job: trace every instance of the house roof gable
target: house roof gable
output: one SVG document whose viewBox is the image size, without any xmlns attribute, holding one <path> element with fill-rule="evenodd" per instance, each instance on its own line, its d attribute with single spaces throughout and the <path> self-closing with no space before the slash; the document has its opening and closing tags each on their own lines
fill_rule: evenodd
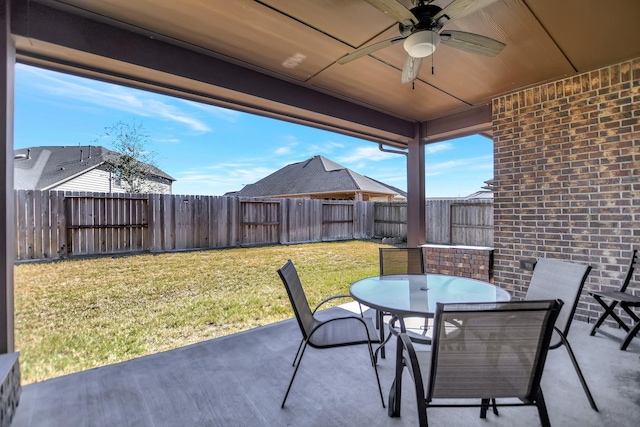
<svg viewBox="0 0 640 427">
<path fill-rule="evenodd" d="M 364 192 L 391 195 L 398 194 L 394 190 L 379 182 L 359 174 L 322 156 L 317 155 L 302 162 L 289 164 L 255 183 L 246 186 L 233 195 L 245 197 L 260 197 L 315 194 L 338 192 Z"/>
<path fill-rule="evenodd" d="M 24 155 L 28 157 L 14 162 L 14 174 L 15 188 L 37 190 L 51 188 L 72 178 L 102 165 L 118 154 L 101 146 L 39 146 L 14 150 L 14 155 Z M 156 167 L 151 165 L 154 175 L 172 181 L 176 180 Z"/>
</svg>

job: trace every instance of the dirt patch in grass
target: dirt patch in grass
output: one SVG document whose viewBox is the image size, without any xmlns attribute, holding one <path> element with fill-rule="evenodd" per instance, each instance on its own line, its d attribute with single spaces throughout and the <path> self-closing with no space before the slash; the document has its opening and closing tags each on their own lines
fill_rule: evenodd
<svg viewBox="0 0 640 427">
<path fill-rule="evenodd" d="M 23 383 L 27 384 L 58 376 L 167 350 L 290 318 L 294 315 L 276 270 L 291 258 L 296 266 L 312 305 L 333 294 L 348 293 L 349 283 L 378 273 L 378 247 L 384 246 L 374 241 L 349 241 L 343 242 L 141 255 L 20 265 L 15 266 L 16 347 L 21 353 L 20 360 Z"/>
</svg>

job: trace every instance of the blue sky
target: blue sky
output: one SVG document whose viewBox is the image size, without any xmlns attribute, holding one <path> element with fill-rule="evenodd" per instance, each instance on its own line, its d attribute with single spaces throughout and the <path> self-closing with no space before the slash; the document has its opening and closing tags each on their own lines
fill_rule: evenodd
<svg viewBox="0 0 640 427">
<path fill-rule="evenodd" d="M 160 168 L 177 180 L 173 186 L 173 194 L 219 195 L 242 188 L 291 163 L 305 160 L 315 155 L 322 155 L 359 173 L 406 190 L 406 160 L 404 156 L 382 152 L 375 143 L 312 128 L 180 99 L 18 64 L 16 68 L 15 122 L 14 139 L 15 148 L 54 145 L 87 145 L 96 143 L 111 149 L 110 141 L 99 139 L 106 129 L 119 121 L 131 124 L 141 123 L 150 136 L 146 149 L 156 153 L 156 162 Z M 493 142 L 479 135 L 426 145 L 426 197 L 446 197 L 465 196 L 479 190 L 493 175 Z"/>
</svg>

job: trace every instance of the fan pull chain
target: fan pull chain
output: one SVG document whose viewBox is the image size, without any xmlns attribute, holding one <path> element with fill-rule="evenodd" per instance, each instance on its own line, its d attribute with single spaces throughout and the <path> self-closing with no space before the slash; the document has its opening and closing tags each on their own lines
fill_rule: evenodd
<svg viewBox="0 0 640 427">
<path fill-rule="evenodd" d="M 434 56 L 436 55 L 432 54 L 431 56 L 432 62 L 432 75 L 436 74 L 435 73 L 434 60 Z"/>
</svg>

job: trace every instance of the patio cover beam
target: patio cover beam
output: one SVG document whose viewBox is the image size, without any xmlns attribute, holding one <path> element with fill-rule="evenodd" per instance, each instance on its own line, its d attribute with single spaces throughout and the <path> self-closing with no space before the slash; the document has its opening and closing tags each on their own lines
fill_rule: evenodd
<svg viewBox="0 0 640 427">
<path fill-rule="evenodd" d="M 475 107 L 471 109 L 423 122 L 421 132 L 422 140 L 427 143 L 433 143 L 476 134 L 480 134 L 492 138 L 492 108 L 490 103 Z"/>
</svg>

